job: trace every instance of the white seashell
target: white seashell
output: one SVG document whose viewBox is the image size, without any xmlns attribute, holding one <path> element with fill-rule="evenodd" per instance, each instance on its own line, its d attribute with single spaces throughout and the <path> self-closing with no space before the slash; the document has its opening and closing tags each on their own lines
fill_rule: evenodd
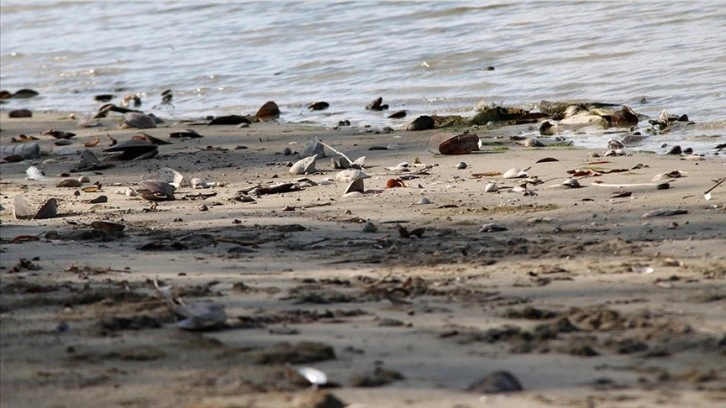
<svg viewBox="0 0 726 408">
<path fill-rule="evenodd" d="M 360 178 L 359 178 L 350 182 L 346 188 L 344 192 L 344 195 L 354 192 L 364 193 L 364 179 Z"/>
<path fill-rule="evenodd" d="M 428 198 L 424 197 L 423 197 L 419 199 L 416 204 L 419 205 L 424 205 L 431 204 L 431 202 Z"/>
<path fill-rule="evenodd" d="M 363 225 L 362 230 L 364 232 L 374 233 L 378 231 L 378 227 L 373 223 L 369 220 Z"/>
<path fill-rule="evenodd" d="M 195 177 L 190 180 L 190 182 L 192 186 L 192 188 L 197 189 L 202 189 L 211 187 L 215 185 L 217 183 L 212 183 L 202 178 Z"/>
<path fill-rule="evenodd" d="M 27 219 L 31 218 L 36 214 L 32 210 L 27 202 L 23 197 L 18 195 L 13 198 L 13 214 L 15 219 Z"/>
<path fill-rule="evenodd" d="M 167 167 L 165 167 L 158 170 L 157 179 L 165 181 L 174 186 L 178 189 L 186 184 L 186 180 L 182 174 L 175 170 Z"/>
<path fill-rule="evenodd" d="M 80 176 L 78 179 L 79 182 L 82 183 L 88 183 L 90 182 L 90 178 L 87 176 Z"/>
<path fill-rule="evenodd" d="M 480 227 L 479 232 L 497 232 L 509 230 L 506 227 L 499 224 L 493 223 L 487 223 L 489 224 L 485 224 Z"/>
<path fill-rule="evenodd" d="M 38 181 L 46 179 L 44 172 L 37 167 L 35 166 L 30 166 L 26 171 L 27 176 L 26 179 L 33 180 L 38 180 Z"/>
<path fill-rule="evenodd" d="M 185 330 L 207 330 L 221 327 L 225 324 L 227 318 L 224 305 L 212 302 L 199 302 L 195 303 L 179 305 L 175 310 L 175 313 L 186 318 L 177 323 L 178 327 Z"/>
<path fill-rule="evenodd" d="M 292 174 L 303 174 L 310 173 L 315 171 L 315 163 L 317 159 L 317 156 L 311 156 L 302 159 L 296 162 L 288 171 Z"/>
<path fill-rule="evenodd" d="M 498 185 L 494 182 L 489 182 L 485 185 L 484 190 L 484 192 L 497 192 L 498 190 Z"/>
<path fill-rule="evenodd" d="M 385 167 L 386 170 L 396 172 L 405 172 L 410 170 L 410 163 L 408 162 L 403 162 L 391 167 Z"/>
<path fill-rule="evenodd" d="M 317 182 L 318 185 L 328 185 L 332 184 L 333 180 L 334 179 L 329 178 L 325 178 L 318 181 Z"/>
<path fill-rule="evenodd" d="M 364 156 L 357 158 L 351 165 L 352 167 L 359 168 L 364 168 L 364 167 L 366 156 Z"/>
<path fill-rule="evenodd" d="M 327 382 L 327 375 L 323 371 L 309 367 L 301 367 L 297 369 L 298 374 L 306 379 L 311 385 L 316 386 L 325 385 Z"/>
<path fill-rule="evenodd" d="M 639 273 L 642 274 L 650 274 L 654 272 L 655 271 L 654 268 L 650 267 L 640 266 L 635 266 L 631 268 L 633 272 Z"/>
<path fill-rule="evenodd" d="M 704 195 L 704 199 L 707 200 L 711 200 L 712 198 L 712 196 L 710 192 Z"/>
<path fill-rule="evenodd" d="M 574 178 L 569 178 L 562 182 L 562 186 L 563 185 L 570 188 L 580 188 L 581 186 L 578 180 Z"/>
<path fill-rule="evenodd" d="M 59 156 L 72 156 L 80 154 L 80 151 L 76 148 L 68 146 L 64 146 L 59 149 L 55 150 L 55 154 Z"/>
<path fill-rule="evenodd" d="M 363 179 L 371 177 L 359 169 L 347 169 L 341 171 L 337 173 L 335 179 L 340 182 L 348 182 L 348 183 L 357 179 Z"/>
<path fill-rule="evenodd" d="M 505 179 L 523 178 L 528 177 L 527 173 L 525 172 L 530 169 L 529 168 L 525 169 L 513 168 L 511 168 L 504 173 L 502 177 Z"/>
<path fill-rule="evenodd" d="M 458 169 L 466 169 L 468 167 L 466 163 L 464 162 L 458 162 L 455 167 Z"/>
</svg>

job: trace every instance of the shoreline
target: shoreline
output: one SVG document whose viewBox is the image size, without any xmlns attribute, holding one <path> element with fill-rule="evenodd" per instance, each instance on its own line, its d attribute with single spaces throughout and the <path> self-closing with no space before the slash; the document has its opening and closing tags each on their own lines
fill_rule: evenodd
<svg viewBox="0 0 726 408">
<path fill-rule="evenodd" d="M 519 127 L 471 130 L 484 142 L 481 152 L 456 156 L 432 155 L 426 147 L 434 132 L 460 133 L 461 129 L 375 133 L 347 127 L 333 129 L 297 124 L 254 123 L 242 130 L 233 126 L 194 126 L 205 137 L 181 142 L 168 135 L 190 126 L 168 123 L 142 132 L 173 143 L 160 146 L 157 158 L 114 163 L 109 169 L 59 176 L 77 164 L 78 156 L 45 156 L 37 164 L 46 171 L 46 181 L 25 180 L 30 162 L 2 163 L 1 264 L 2 406 L 81 406 L 91 401 L 128 406 L 322 406 L 302 401 L 314 393 L 290 380 L 282 360 L 294 357 L 271 349 L 271 344 L 311 342 L 332 348 L 335 358 L 314 354 L 292 366 L 316 367 L 342 387 L 323 390 L 354 406 L 476 406 L 539 407 L 578 406 L 596 401 L 624 406 L 713 406 L 726 399 L 726 336 L 725 185 L 715 188 L 709 201 L 703 195 L 724 174 L 724 160 L 712 156 L 694 162 L 673 156 L 633 152 L 627 156 L 591 158 L 587 154 L 603 150 L 567 147 L 528 148 L 508 139 Z M 39 135 L 50 128 L 77 133 L 70 145 L 78 148 L 98 135 L 102 141 L 91 149 L 103 160 L 108 135 L 122 142 L 141 131 L 116 128 L 114 118 L 103 119 L 104 128 L 76 129 L 76 122 L 50 113 L 27 119 L 8 119 L 3 111 L 1 145 L 20 133 L 38 136 L 41 149 L 56 151 L 52 138 Z M 342 196 L 347 183 L 336 181 L 329 148 L 312 175 L 290 175 L 284 148 L 299 152 L 313 136 L 354 159 L 365 155 L 364 193 Z M 226 306 L 226 329 L 195 333 L 180 330 L 152 284 L 157 276 L 163 286 L 173 285 L 187 302 L 213 300 Z M 218 184 L 205 189 L 179 188 L 175 200 L 155 203 L 115 192 L 152 177 L 162 166 Z M 524 392 L 486 395 L 462 390 L 496 369 L 509 371 L 523 384 Z M 14 220 L 11 198 L 22 194 L 34 210 L 49 198 L 57 198 L 59 217 L 41 220 Z M 239 202 L 239 190 L 278 182 L 296 183 L 301 188 L 280 194 L 252 196 L 253 202 Z M 512 167 L 526 168 L 543 183 L 527 185 L 532 194 L 515 191 L 521 180 L 501 178 Z M 377 388 L 362 387 L 361 377 L 376 376 L 376 367 L 397 371 L 404 377 Z M 55 186 L 59 180 L 83 175 L 103 186 L 91 193 Z M 86 234 L 91 223 L 102 219 L 126 226 L 121 235 Z M 648 218 L 642 215 L 661 208 L 685 210 L 685 214 Z M 430 166 L 422 172 L 386 169 L 417 161 Z M 581 189 L 561 185 L 577 170 L 593 172 L 577 176 Z M 396 224 L 410 230 L 425 228 L 421 237 L 403 237 Z M 386 188 L 387 180 L 401 178 L 407 187 Z M 489 181 L 500 185 L 496 194 L 483 191 Z M 377 232 L 362 232 L 366 219 L 377 227 Z M 658 190 L 655 184 L 668 181 L 670 189 Z M 653 178 L 677 170 L 679 177 Z M 625 190 L 632 194 L 615 198 L 612 193 Z M 105 194 L 105 203 L 87 202 Z M 396 149 L 370 150 L 372 146 L 390 146 Z M 417 204 L 424 196 L 431 204 Z"/>
</svg>

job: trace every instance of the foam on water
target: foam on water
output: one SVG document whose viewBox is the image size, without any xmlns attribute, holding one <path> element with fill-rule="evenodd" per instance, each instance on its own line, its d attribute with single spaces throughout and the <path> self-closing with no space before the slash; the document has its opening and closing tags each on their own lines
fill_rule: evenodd
<svg viewBox="0 0 726 408">
<path fill-rule="evenodd" d="M 470 114 L 479 100 L 510 105 L 534 106 L 541 100 L 589 99 L 627 104 L 645 115 L 656 116 L 664 109 L 673 114 L 687 113 L 696 122 L 714 122 L 713 131 L 668 135 L 668 141 L 691 140 L 710 135 L 723 141 L 726 115 L 726 53 L 726 9 L 715 2 L 478 2 L 305 2 L 287 1 L 265 2 L 89 2 L 3 0 L 0 51 L 2 89 L 34 88 L 42 95 L 21 104 L 36 110 L 91 111 L 98 107 L 91 96 L 101 93 L 125 94 L 142 92 L 147 110 L 160 101 L 161 91 L 173 88 L 175 109 L 163 114 L 179 118 L 236 113 L 252 113 L 267 100 L 276 100 L 283 110 L 283 120 L 312 122 L 329 125 L 346 118 L 355 124 L 400 126 L 404 121 L 387 120 L 385 113 L 365 111 L 364 106 L 379 95 L 394 109 L 407 109 L 410 117 L 421 114 Z M 305 105 L 323 99 L 332 105 L 327 112 L 307 112 Z M 585 140 L 599 143 L 601 133 Z M 715 145 L 712 137 L 702 147 Z"/>
</svg>

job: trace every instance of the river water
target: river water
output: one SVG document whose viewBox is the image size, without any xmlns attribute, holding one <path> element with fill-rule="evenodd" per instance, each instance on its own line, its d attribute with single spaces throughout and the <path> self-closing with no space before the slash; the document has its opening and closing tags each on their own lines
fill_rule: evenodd
<svg viewBox="0 0 726 408">
<path fill-rule="evenodd" d="M 23 106 L 36 110 L 88 112 L 98 108 L 93 95 L 109 93 L 118 96 L 140 93 L 147 112 L 160 102 L 162 90 L 174 90 L 174 108 L 159 108 L 161 117 L 194 118 L 206 115 L 251 114 L 267 100 L 274 100 L 281 106 L 283 121 L 331 125 L 348 118 L 354 125 L 390 126 L 398 128 L 419 114 L 471 116 L 478 101 L 535 108 L 540 100 L 585 99 L 629 105 L 638 112 L 655 118 L 664 110 L 671 114 L 686 114 L 700 126 L 647 139 L 644 148 L 661 152 L 661 143 L 679 143 L 707 154 L 726 138 L 726 7 L 716 2 L 515 1 L 511 2 L 389 1 L 376 2 L 288 1 L 243 2 L 197 1 L 33 1 L 3 0 L 0 9 L 0 87 L 10 92 L 27 87 L 41 92 L 38 98 L 11 101 L 4 109 Z M 386 119 L 386 113 L 366 111 L 364 106 L 380 95 L 393 111 L 405 108 L 409 116 L 403 120 Z M 573 137 L 578 145 L 602 145 L 609 136 L 599 131 Z M 315 101 L 328 101 L 330 109 L 313 113 L 304 108 Z"/>
</svg>

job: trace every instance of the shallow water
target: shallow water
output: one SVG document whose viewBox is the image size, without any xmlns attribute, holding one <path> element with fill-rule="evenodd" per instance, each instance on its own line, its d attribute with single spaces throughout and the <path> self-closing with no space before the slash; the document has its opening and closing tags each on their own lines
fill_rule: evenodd
<svg viewBox="0 0 726 408">
<path fill-rule="evenodd" d="M 664 109 L 673 114 L 687 114 L 691 120 L 708 125 L 649 139 L 643 147 L 662 152 L 661 143 L 680 143 L 707 154 L 726 137 L 726 8 L 715 2 L 397 2 L 175 2 L 35 1 L 3 0 L 1 12 L 0 79 L 2 89 L 34 88 L 41 97 L 9 103 L 5 108 L 23 106 L 38 110 L 91 111 L 99 107 L 92 95 L 110 93 L 120 96 L 141 92 L 147 111 L 160 101 L 163 89 L 174 90 L 174 110 L 163 108 L 164 117 L 193 118 L 205 115 L 252 113 L 267 100 L 275 100 L 283 111 L 282 120 L 330 125 L 347 118 L 355 125 L 400 126 L 419 114 L 458 114 L 471 116 L 478 101 L 533 107 L 541 100 L 589 99 L 631 105 L 637 112 L 656 117 Z M 387 113 L 365 111 L 365 105 L 380 95 L 393 110 L 406 109 L 410 115 L 404 120 L 386 120 Z M 577 137 L 577 144 L 602 146 L 609 136 L 600 131 Z M 323 99 L 332 105 L 323 112 L 307 112 L 306 105 Z"/>
</svg>

